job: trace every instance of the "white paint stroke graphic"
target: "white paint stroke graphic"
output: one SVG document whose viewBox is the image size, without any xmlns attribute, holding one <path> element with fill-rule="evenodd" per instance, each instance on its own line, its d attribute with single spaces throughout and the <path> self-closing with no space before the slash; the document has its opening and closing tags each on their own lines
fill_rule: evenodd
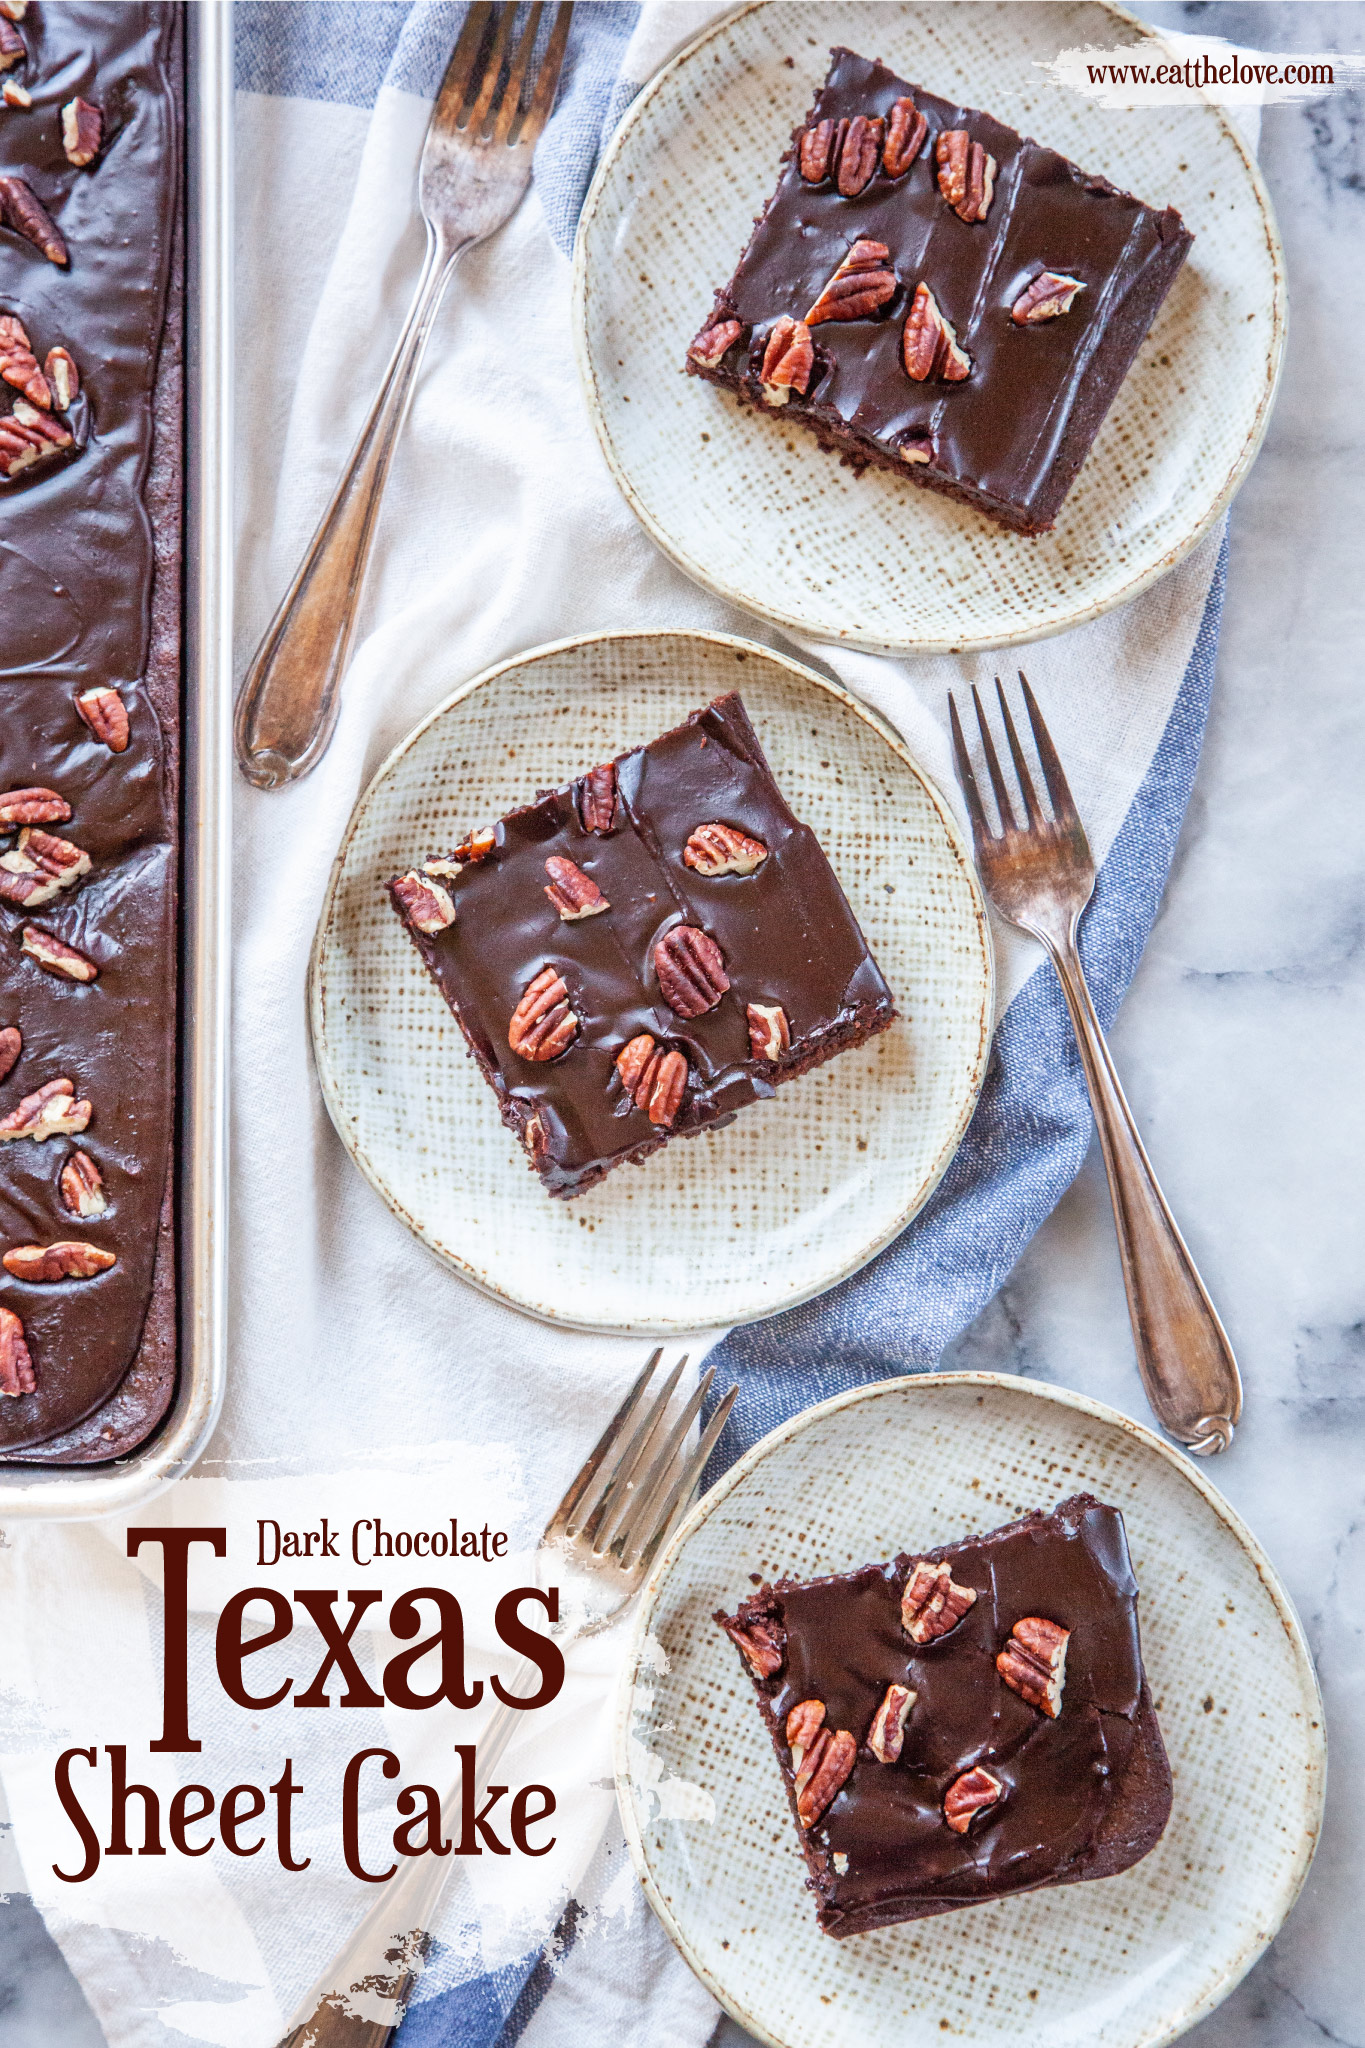
<svg viewBox="0 0 1365 2048">
<path fill-rule="evenodd" d="M 1094 45 L 1063 50 L 1053 59 L 1034 62 L 1056 86 L 1078 93 L 1109 111 L 1187 105 L 1200 100 L 1228 107 L 1304 102 L 1359 88 L 1365 80 L 1365 56 L 1336 52 L 1305 54 L 1268 52 L 1233 44 L 1217 37 L 1182 34 L 1108 49 Z"/>
</svg>

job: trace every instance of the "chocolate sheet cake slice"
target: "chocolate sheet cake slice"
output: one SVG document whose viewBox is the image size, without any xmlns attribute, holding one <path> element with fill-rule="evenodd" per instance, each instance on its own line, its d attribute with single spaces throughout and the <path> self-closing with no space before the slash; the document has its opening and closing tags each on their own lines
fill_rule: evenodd
<svg viewBox="0 0 1365 2048">
<path fill-rule="evenodd" d="M 1171 1807 L 1171 1776 L 1142 1665 L 1134 1581 L 1121 1513 L 1084 1493 L 988 1534 L 825 1579 L 765 1585 L 731 1614 L 715 1615 L 741 1652 L 782 1769 L 822 1929 L 840 1937 L 1036 1888 L 1116 1875 L 1143 1858 L 1161 1838 Z"/>
<path fill-rule="evenodd" d="M 810 431 L 857 467 L 878 466 L 974 506 L 1002 525 L 1033 535 L 1049 529 L 1193 240 L 1174 209 L 1156 210 L 978 110 L 950 103 L 847 49 L 835 49 L 827 79 L 784 160 L 782 174 L 735 271 L 688 350 L 685 368 Z"/>
<path fill-rule="evenodd" d="M 671 1139 L 728 1122 L 741 1107 L 891 1025 L 895 1004 L 823 850 L 782 798 L 739 695 L 730 692 L 657 739 L 510 813 L 494 828 L 390 881 L 390 897 L 531 1163 L 551 1195 L 577 1195 L 627 1159 L 639 1163 Z"/>
</svg>

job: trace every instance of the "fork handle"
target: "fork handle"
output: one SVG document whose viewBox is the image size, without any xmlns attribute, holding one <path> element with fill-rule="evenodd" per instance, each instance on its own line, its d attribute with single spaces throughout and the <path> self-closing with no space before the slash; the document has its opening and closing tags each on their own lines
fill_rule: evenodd
<svg viewBox="0 0 1365 2048">
<path fill-rule="evenodd" d="M 1112 1202 L 1137 1361 L 1149 1403 L 1165 1429 L 1197 1456 L 1227 1450 L 1243 1410 L 1241 1381 L 1230 1343 L 1166 1202 L 1133 1121 L 1085 981 L 1073 931 L 1065 945 L 1045 937 L 1071 1015 L 1100 1140 Z"/>
<path fill-rule="evenodd" d="M 309 773 L 327 746 L 333 729 L 382 494 L 419 365 L 444 288 L 465 243 L 452 248 L 429 224 L 427 250 L 417 291 L 383 381 L 341 479 L 304 558 L 246 674 L 236 707 L 234 735 L 238 762 L 246 778 L 260 788 L 278 788 Z"/>
</svg>

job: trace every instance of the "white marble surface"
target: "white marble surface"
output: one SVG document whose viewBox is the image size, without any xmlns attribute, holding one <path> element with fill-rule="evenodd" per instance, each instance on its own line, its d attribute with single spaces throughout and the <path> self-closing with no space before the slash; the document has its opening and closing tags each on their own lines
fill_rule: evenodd
<svg viewBox="0 0 1365 2048">
<path fill-rule="evenodd" d="M 1273 1947 L 1221 2009 L 1186 2038 L 1204 2048 L 1365 2047 L 1365 1384 L 1365 1210 L 1360 1163 L 1365 1157 L 1365 714 L 1357 654 L 1365 639 L 1365 461 L 1365 112 L 1356 100 L 1266 110 L 1261 153 L 1289 259 L 1291 315 L 1286 376 L 1266 445 L 1233 510 L 1230 582 L 1214 704 L 1198 782 L 1163 912 L 1114 1036 L 1115 1054 L 1159 1171 L 1237 1346 L 1249 1392 L 1245 1425 L 1213 1475 L 1280 1565 L 1308 1629 L 1326 1698 L 1332 1755 L 1327 1828 L 1305 1894 Z M 950 1360 L 1073 1385 L 1142 1416 L 1102 1173 L 1093 1155 L 1081 1179 Z M 0 2048 L 98 2048 L 103 2036 L 31 1907 L 14 1896 L 0 1907 Z M 1142 7 L 1149 19 L 1281 50 L 1365 49 L 1363 0 L 1212 0 Z M 747 2036 L 725 2023 L 717 2043 L 742 2048 Z"/>
</svg>

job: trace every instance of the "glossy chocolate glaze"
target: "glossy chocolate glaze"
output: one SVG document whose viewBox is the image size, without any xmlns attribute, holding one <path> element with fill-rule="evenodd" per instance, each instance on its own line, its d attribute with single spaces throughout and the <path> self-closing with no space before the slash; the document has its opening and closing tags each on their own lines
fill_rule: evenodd
<svg viewBox="0 0 1365 2048">
<path fill-rule="evenodd" d="M 0 309 L 20 316 L 40 358 L 58 342 L 71 350 L 82 379 L 76 454 L 0 485 L 0 679 L 6 714 L 0 726 L 0 789 L 43 784 L 67 799 L 73 818 L 52 828 L 91 853 L 93 869 L 80 887 L 32 912 L 33 920 L 98 962 L 100 977 L 87 987 L 52 978 L 18 951 L 25 914 L 0 906 L 0 1023 L 20 1026 L 24 1054 L 0 1088 L 0 1116 L 52 1077 L 68 1075 L 94 1112 L 84 1136 L 0 1145 L 0 1246 L 79 1238 L 115 1251 L 118 1264 L 95 1279 L 34 1287 L 0 1274 L 0 1301 L 23 1319 L 38 1382 L 34 1395 L 0 1400 L 0 1449 L 84 1460 L 125 1450 L 154 1424 L 171 1390 L 174 1348 L 173 1279 L 167 1205 L 174 1108 L 176 997 L 176 716 L 178 707 L 179 363 L 159 360 L 179 220 L 179 22 L 174 7 L 74 5 L 34 0 L 19 27 L 31 54 L 19 77 L 34 95 L 32 110 L 7 109 L 0 124 L 0 173 L 22 172 L 57 221 L 71 254 L 60 270 L 14 233 L 0 229 Z M 98 682 L 117 685 L 130 712 L 130 747 L 118 756 L 95 740 L 75 711 L 74 695 Z M 61 151 L 60 107 L 77 92 L 105 109 L 105 148 L 90 170 L 74 170 Z M 109 1206 L 101 1218 L 74 1218 L 59 1200 L 58 1173 L 76 1145 L 98 1162 Z"/>
<path fill-rule="evenodd" d="M 779 316 L 803 317 L 857 237 L 883 242 L 899 282 L 895 297 L 870 318 L 815 326 L 816 371 L 806 400 L 793 396 L 780 415 L 917 481 L 967 499 L 1006 523 L 1037 532 L 1051 523 L 1193 239 L 1174 210 L 1155 211 L 980 111 L 948 103 L 848 50 L 838 49 L 806 124 L 864 114 L 885 116 L 897 98 L 910 95 L 928 118 L 929 134 L 910 170 L 894 181 L 878 169 L 861 196 L 844 198 L 831 178 L 816 186 L 802 180 L 794 148 L 730 284 L 717 294 L 717 314 L 738 319 L 751 331 L 715 371 L 687 368 L 756 397 L 763 341 Z M 974 365 L 963 383 L 912 382 L 901 361 L 901 336 L 915 284 L 926 281 Z M 994 197 L 985 222 L 967 224 L 944 202 L 937 185 L 933 138 L 943 130 L 964 128 L 998 160 Z M 1044 268 L 1078 277 L 1085 286 L 1066 315 L 1031 326 L 1015 326 L 1010 308 Z M 936 449 L 931 465 L 907 465 L 896 452 L 903 441 L 928 435 Z"/>
<path fill-rule="evenodd" d="M 950 1634 L 921 1649 L 902 1630 L 899 1600 L 914 1559 L 907 1555 L 834 1578 L 765 1588 L 739 1611 L 775 1617 L 785 1636 L 784 1667 L 757 1687 L 789 1788 L 793 1782 L 783 1727 L 790 1708 L 808 1698 L 825 1704 L 828 1727 L 849 1729 L 861 1745 L 853 1773 L 811 1835 L 803 1837 L 823 1926 L 835 1934 L 1125 1867 L 1155 1844 L 1170 1810 L 1170 1779 L 1142 1675 L 1136 1591 L 1120 1512 L 1081 1495 L 1001 1530 L 920 1555 L 949 1562 L 954 1582 L 977 1589 L 978 1600 Z M 1017 1619 L 1039 1615 L 1071 1631 L 1061 1714 L 1054 1721 L 1010 1690 L 994 1664 Z M 959 1836 L 943 1820 L 943 1797 L 958 1775 L 980 1763 L 1004 1783 L 1004 1797 Z M 884 1765 L 864 1746 L 875 1713 L 891 1681 L 916 1691 L 898 1762 Z"/>
<path fill-rule="evenodd" d="M 494 853 L 451 883 L 456 923 L 433 938 L 407 927 L 519 1137 L 535 1114 L 549 1138 L 537 1168 L 553 1193 L 575 1194 L 625 1158 L 640 1160 L 674 1135 L 692 1134 L 773 1093 L 774 1086 L 891 1024 L 895 1004 L 814 833 L 794 817 L 778 789 L 739 696 L 731 692 L 657 740 L 617 757 L 618 806 L 615 830 L 603 837 L 583 829 L 578 783 L 548 793 L 499 822 Z M 657 939 L 680 922 L 708 931 L 721 947 L 731 987 L 714 1009 L 692 1020 L 676 1016 L 663 998 L 651 963 Z M 626 1042 L 642 1031 L 685 1053 L 691 1075 L 672 1133 L 655 1129 L 622 1090 L 613 1064 Z M 540 1065 L 514 1055 L 507 1042 L 508 1022 L 528 982 L 551 963 L 561 970 L 581 1026 L 577 1040 L 560 1058 Z M 682 850 L 696 825 L 720 820 L 765 843 L 769 856 L 753 874 L 706 877 L 683 865 Z M 579 922 L 562 922 L 544 894 L 546 857 L 566 856 L 593 879 L 612 908 Z M 780 1004 L 787 1013 L 792 1047 L 779 1063 L 752 1058 L 745 1012 L 747 1003 Z"/>
</svg>

